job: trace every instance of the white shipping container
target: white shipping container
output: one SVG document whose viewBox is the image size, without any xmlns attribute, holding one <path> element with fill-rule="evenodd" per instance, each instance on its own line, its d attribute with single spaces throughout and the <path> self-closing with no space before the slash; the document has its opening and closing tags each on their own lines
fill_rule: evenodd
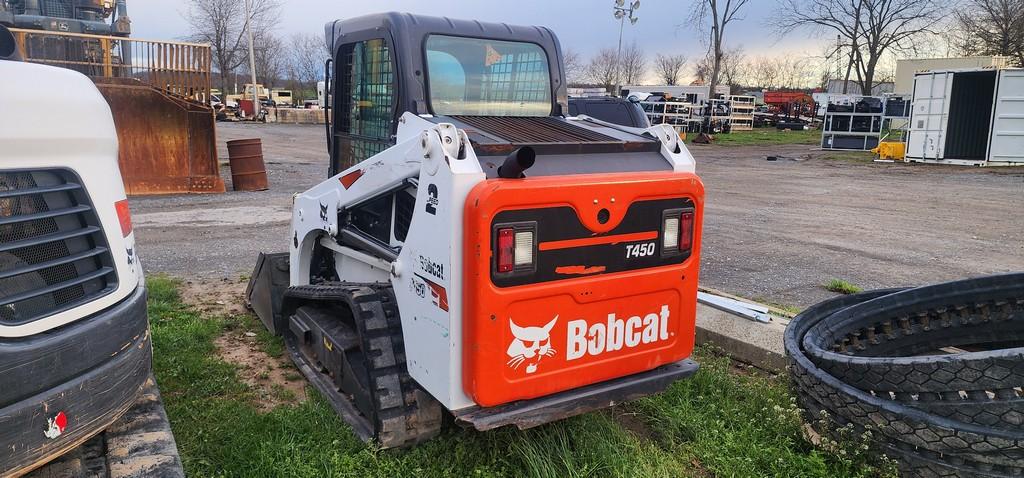
<svg viewBox="0 0 1024 478">
<path fill-rule="evenodd" d="M 915 75 L 912 113 L 906 155 L 907 161 L 950 164 L 988 166 L 1024 165 L 1024 69 L 963 69 L 927 72 Z"/>
</svg>

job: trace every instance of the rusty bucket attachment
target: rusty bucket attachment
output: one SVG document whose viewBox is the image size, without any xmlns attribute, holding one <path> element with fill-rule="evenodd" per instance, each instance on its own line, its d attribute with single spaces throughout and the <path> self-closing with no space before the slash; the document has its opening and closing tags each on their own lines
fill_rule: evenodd
<svg viewBox="0 0 1024 478">
<path fill-rule="evenodd" d="M 130 195 L 226 192 L 220 175 L 216 145 L 215 115 L 211 106 L 211 47 L 205 44 L 138 40 L 123 37 L 69 32 L 21 29 L 12 29 L 23 60 L 71 69 L 91 77 L 110 107 L 117 132 L 119 145 L 119 165 L 126 192 Z M 3 52 L 7 40 L 0 38 L 0 57 Z M 120 28 L 116 34 L 128 33 L 128 29 Z"/>
<path fill-rule="evenodd" d="M 227 143 L 233 188 L 236 191 L 260 191 L 268 189 L 268 180 L 263 157 L 261 139 L 245 139 L 229 141 Z"/>
<path fill-rule="evenodd" d="M 285 319 L 281 317 L 281 308 L 284 292 L 289 286 L 289 253 L 276 253 L 270 254 L 260 253 L 246 290 L 244 299 L 246 306 L 256 314 L 264 324 L 268 330 L 277 335 L 281 334 L 285 326 Z"/>
<path fill-rule="evenodd" d="M 118 133 L 119 147 L 119 164 L 128 195 L 142 195 L 184 193 L 224 193 L 224 183 L 220 177 L 215 144 L 214 116 L 211 109 L 206 105 L 173 96 L 159 89 L 132 79 L 108 78 L 93 78 L 98 88 L 110 106 Z"/>
</svg>

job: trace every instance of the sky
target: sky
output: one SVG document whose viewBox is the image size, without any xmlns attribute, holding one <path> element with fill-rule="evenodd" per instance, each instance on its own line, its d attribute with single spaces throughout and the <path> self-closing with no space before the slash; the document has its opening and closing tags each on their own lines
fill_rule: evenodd
<svg viewBox="0 0 1024 478">
<path fill-rule="evenodd" d="M 283 7 L 278 30 L 284 36 L 297 32 L 323 34 L 323 26 L 327 21 L 383 11 L 400 11 L 431 15 L 528 25 L 542 25 L 551 28 L 558 35 L 563 47 L 577 51 L 587 58 L 602 48 L 617 46 L 619 22 L 613 18 L 613 0 L 509 0 L 495 1 L 469 0 L 388 0 L 363 1 L 341 0 L 282 0 Z M 656 53 L 687 55 L 690 67 L 707 51 L 696 29 L 686 21 L 694 0 L 641 0 L 638 24 L 631 26 L 627 22 L 623 35 L 624 44 L 635 40 L 651 58 Z M 729 48 L 741 46 L 747 57 L 793 55 L 820 55 L 824 44 L 813 32 L 797 31 L 779 39 L 772 29 L 770 19 L 775 16 L 777 0 L 751 0 L 738 19 L 726 31 L 726 43 Z M 132 20 L 133 36 L 140 39 L 159 40 L 182 39 L 188 32 L 188 25 L 183 16 L 188 2 L 180 0 L 128 0 L 128 13 Z"/>
</svg>

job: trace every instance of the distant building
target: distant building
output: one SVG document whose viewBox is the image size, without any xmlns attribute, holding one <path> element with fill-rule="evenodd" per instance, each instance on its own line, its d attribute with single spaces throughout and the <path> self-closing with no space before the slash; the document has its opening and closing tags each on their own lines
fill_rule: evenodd
<svg viewBox="0 0 1024 478">
<path fill-rule="evenodd" d="M 1011 58 L 1003 56 L 979 56 L 977 57 L 940 58 L 916 59 L 903 59 L 897 61 L 895 80 L 895 93 L 910 94 L 913 92 L 914 74 L 922 72 L 936 70 L 944 70 L 968 68 L 1006 68 L 1011 66 Z"/>
<path fill-rule="evenodd" d="M 840 94 L 844 93 L 844 80 L 840 79 L 829 79 L 825 93 Z M 894 83 L 890 82 L 884 82 L 875 85 L 870 96 L 880 96 L 886 93 L 890 93 L 894 92 Z M 854 80 L 850 80 L 845 92 L 849 94 L 860 95 L 862 92 L 861 86 Z"/>
</svg>

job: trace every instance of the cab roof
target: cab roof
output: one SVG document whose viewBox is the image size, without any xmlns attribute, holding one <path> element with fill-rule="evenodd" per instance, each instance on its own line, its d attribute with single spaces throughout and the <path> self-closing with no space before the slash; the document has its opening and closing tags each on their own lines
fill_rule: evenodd
<svg viewBox="0 0 1024 478">
<path fill-rule="evenodd" d="M 425 62 L 424 43 L 431 34 L 535 43 L 545 51 L 552 76 L 552 97 L 561 108 L 552 108 L 552 115 L 567 113 L 567 97 L 561 48 L 558 39 L 549 28 L 541 26 L 525 26 L 438 17 L 396 12 L 386 12 L 332 21 L 325 25 L 326 42 L 333 58 L 337 58 L 339 48 L 344 44 L 378 38 L 388 41 L 396 64 L 399 83 L 399 106 L 419 114 L 428 113 L 424 80 Z"/>
</svg>

